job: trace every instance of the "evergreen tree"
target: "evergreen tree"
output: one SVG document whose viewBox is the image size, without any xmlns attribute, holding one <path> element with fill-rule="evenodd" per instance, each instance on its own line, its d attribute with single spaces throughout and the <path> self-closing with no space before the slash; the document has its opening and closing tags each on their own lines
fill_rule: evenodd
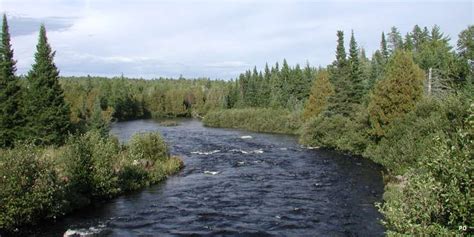
<svg viewBox="0 0 474 237">
<path fill-rule="evenodd" d="M 383 56 L 383 59 L 388 60 L 389 56 L 389 53 L 386 40 L 384 32 L 382 32 L 380 47 L 381 47 L 380 51 L 382 56 Z"/>
<path fill-rule="evenodd" d="M 405 51 L 410 51 L 410 52 L 414 50 L 414 44 L 412 38 L 412 37 L 408 32 L 405 36 L 404 44 L 403 47 Z"/>
<path fill-rule="evenodd" d="M 396 27 L 393 27 L 392 26 L 391 31 L 388 35 L 388 47 L 391 53 L 394 53 L 396 50 L 404 48 L 403 47 L 403 41 L 402 37 L 400 33 Z"/>
<path fill-rule="evenodd" d="M 35 54 L 35 62 L 27 76 L 28 82 L 28 88 L 25 108 L 27 116 L 27 139 L 31 140 L 36 144 L 46 145 L 51 144 L 63 144 L 68 132 L 69 126 L 69 107 L 65 102 L 63 92 L 58 80 L 59 76 L 59 72 L 56 67 L 53 61 L 54 54 L 47 40 L 45 25 L 40 26 L 39 39 L 37 46 L 37 51 Z"/>
<path fill-rule="evenodd" d="M 349 98 L 352 103 L 356 104 L 360 104 L 365 93 L 364 88 L 362 73 L 361 64 L 359 60 L 359 50 L 355 39 L 353 31 L 351 34 L 349 54 L 350 76 L 350 82 L 351 86 L 349 94 Z"/>
<path fill-rule="evenodd" d="M 104 118 L 100 102 L 100 98 L 97 96 L 95 99 L 93 107 L 91 116 L 88 120 L 88 129 L 91 130 L 96 130 L 102 135 L 100 136 L 106 137 L 108 136 L 109 132 L 110 121 Z"/>
<path fill-rule="evenodd" d="M 460 56 L 466 60 L 474 60 L 474 25 L 470 25 L 467 29 L 463 30 L 459 35 L 459 38 L 457 44 L 457 48 Z"/>
<path fill-rule="evenodd" d="M 411 54 L 403 51 L 397 51 L 387 66 L 387 70 L 383 79 L 377 82 L 375 89 L 368 106 L 369 118 L 371 125 L 376 136 L 383 136 L 388 125 L 396 119 L 411 111 L 415 107 L 416 102 L 420 100 L 423 94 L 423 89 L 424 73 L 415 63 L 412 58 Z"/>
<path fill-rule="evenodd" d="M 311 92 L 308 100 L 306 103 L 303 116 L 304 119 L 307 120 L 312 117 L 317 116 L 323 111 L 327 108 L 328 102 L 329 97 L 334 93 L 334 89 L 332 85 L 329 80 L 329 73 L 325 70 L 320 70 L 317 75 L 316 79 L 313 84 L 311 88 Z"/>
<path fill-rule="evenodd" d="M 345 67 L 346 65 L 346 53 L 344 43 L 344 32 L 342 31 L 337 31 L 337 38 L 336 57 L 335 66 L 339 69 L 341 69 Z"/>
<path fill-rule="evenodd" d="M 20 136 L 22 117 L 20 113 L 21 97 L 21 91 L 18 79 L 15 75 L 16 68 L 15 66 L 16 62 L 13 58 L 13 50 L 10 41 L 9 29 L 6 16 L 4 13 L 2 27 L 0 47 L 0 147 L 11 147 L 13 144 Z"/>
<path fill-rule="evenodd" d="M 344 35 L 342 31 L 337 31 L 337 38 L 338 36 L 336 51 L 336 60 L 333 65 L 330 69 L 330 78 L 331 82 L 334 86 L 335 93 L 329 98 L 329 106 L 327 111 L 327 115 L 340 114 L 344 116 L 349 116 L 351 113 L 352 105 L 350 97 L 352 86 L 350 78 L 350 68 L 347 62 L 345 49 L 344 44 Z"/>
</svg>

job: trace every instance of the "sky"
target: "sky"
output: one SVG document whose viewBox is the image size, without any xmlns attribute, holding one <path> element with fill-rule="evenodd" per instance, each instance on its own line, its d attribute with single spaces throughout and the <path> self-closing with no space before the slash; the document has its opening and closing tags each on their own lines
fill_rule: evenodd
<svg viewBox="0 0 474 237">
<path fill-rule="evenodd" d="M 55 62 L 63 76 L 74 76 L 91 75 L 112 77 L 121 75 L 140 78 L 177 77 L 181 75 L 188 78 L 207 77 L 214 79 L 234 79 L 242 72 L 255 66 L 261 70 L 267 61 L 271 65 L 284 59 L 291 65 L 308 63 L 312 66 L 325 66 L 335 60 L 336 30 L 344 30 L 346 38 L 346 47 L 352 29 L 359 46 L 364 48 L 369 56 L 378 48 L 382 31 L 388 32 L 395 25 L 403 35 L 413 29 L 414 24 L 431 27 L 436 24 L 440 26 L 442 31 L 451 38 L 451 44 L 455 45 L 458 33 L 474 23 L 473 1 L 351 1 L 347 0 L 325 1 L 294 0 L 232 1 L 228 0 L 214 1 L 195 0 L 191 1 L 105 0 L 0 0 L 0 12 L 7 14 L 17 66 L 17 74 L 26 74 L 34 61 L 34 54 L 40 25 L 45 24 L 49 41 L 56 53 Z"/>
</svg>

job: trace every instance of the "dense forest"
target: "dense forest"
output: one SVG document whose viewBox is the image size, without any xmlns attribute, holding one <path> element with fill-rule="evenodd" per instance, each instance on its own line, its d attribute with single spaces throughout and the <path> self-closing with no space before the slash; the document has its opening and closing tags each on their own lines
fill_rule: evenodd
<svg viewBox="0 0 474 237">
<path fill-rule="evenodd" d="M 459 34 L 459 39 L 455 47 L 451 46 L 449 37 L 444 35 L 438 26 L 426 27 L 414 26 L 413 30 L 403 35 L 395 26 L 386 34 L 381 32 L 380 47 L 369 58 L 357 42 L 355 32 L 351 32 L 347 51 L 344 32 L 338 30 L 334 62 L 325 67 L 315 67 L 308 64 L 292 66 L 285 60 L 259 70 L 255 67 L 228 81 L 206 79 L 162 78 L 151 80 L 125 78 L 79 77 L 61 77 L 53 61 L 54 53 L 47 40 L 45 27 L 41 26 L 35 61 L 27 76 L 16 76 L 7 21 L 4 15 L 2 31 L 0 85 L 0 147 L 0 178 L 4 177 L 0 185 L 0 213 L 0 229 L 11 230 L 21 225 L 34 223 L 41 219 L 63 214 L 75 208 L 74 203 L 87 203 L 95 199 L 112 197 L 124 191 L 136 189 L 161 180 L 181 167 L 179 159 L 171 157 L 165 144 L 157 134 L 138 136 L 128 145 L 121 145 L 108 134 L 110 122 L 142 118 L 189 117 L 201 118 L 206 126 L 240 128 L 254 131 L 293 134 L 298 135 L 301 143 L 307 146 L 336 149 L 349 154 L 363 156 L 385 166 L 386 188 L 383 203 L 378 204 L 389 234 L 428 235 L 459 235 L 459 226 L 473 226 L 472 196 L 474 107 L 473 94 L 474 26 L 470 26 Z M 156 165 L 149 167 L 137 165 L 139 160 L 152 160 Z M 39 204 L 25 208 L 30 202 Z"/>
</svg>

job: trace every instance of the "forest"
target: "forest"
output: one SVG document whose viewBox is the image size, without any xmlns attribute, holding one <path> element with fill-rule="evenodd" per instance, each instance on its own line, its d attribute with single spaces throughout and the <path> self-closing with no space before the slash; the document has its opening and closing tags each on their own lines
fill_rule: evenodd
<svg viewBox="0 0 474 237">
<path fill-rule="evenodd" d="M 41 26 L 34 65 L 26 76 L 16 76 L 7 20 L 4 14 L 0 52 L 0 120 L 0 179 L 0 203 L 0 229 L 11 231 L 19 226 L 33 224 L 45 218 L 55 218 L 94 200 L 113 197 L 127 190 L 133 190 L 159 181 L 178 170 L 183 165 L 179 158 L 171 156 L 162 138 L 156 134 L 137 135 L 128 145 L 122 145 L 108 134 L 112 122 L 144 118 L 185 117 L 201 118 L 205 126 L 214 127 L 237 128 L 260 132 L 291 134 L 298 136 L 300 143 L 308 147 L 333 149 L 355 156 L 361 156 L 374 161 L 384 167 L 385 190 L 383 203 L 378 204 L 388 235 L 457 235 L 461 226 L 473 226 L 474 212 L 471 193 L 473 189 L 474 75 L 474 26 L 469 26 L 459 34 L 459 41 L 453 46 L 438 26 L 428 27 L 414 26 L 412 31 L 403 34 L 394 26 L 387 33 L 381 32 L 379 49 L 369 56 L 365 50 L 358 46 L 355 32 L 350 32 L 347 51 L 344 31 L 336 31 L 335 61 L 326 66 L 297 65 L 291 66 L 286 60 L 269 65 L 260 70 L 255 67 L 244 72 L 233 80 L 211 80 L 207 78 L 159 78 L 150 80 L 121 77 L 110 78 L 90 76 L 82 77 L 61 77 L 53 61 L 54 53 L 47 40 L 45 27 Z M 155 164 L 151 167 L 134 164 L 143 160 L 152 160 Z"/>
</svg>

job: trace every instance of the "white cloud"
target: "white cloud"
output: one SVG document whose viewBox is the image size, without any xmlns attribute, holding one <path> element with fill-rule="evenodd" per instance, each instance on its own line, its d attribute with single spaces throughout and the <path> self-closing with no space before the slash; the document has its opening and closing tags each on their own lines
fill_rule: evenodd
<svg viewBox="0 0 474 237">
<path fill-rule="evenodd" d="M 472 23 L 472 2 L 443 2 L 437 1 L 432 3 L 408 1 L 403 2 L 347 1 L 259 1 L 188 1 L 184 2 L 164 1 L 116 1 L 106 0 L 100 1 L 74 0 L 70 1 L 50 0 L 45 1 L 23 0 L 0 0 L 0 9 L 5 9 L 8 15 L 39 19 L 28 24 L 40 24 L 43 20 L 48 28 L 48 36 L 53 48 L 57 51 L 56 62 L 63 75 L 85 74 L 114 76 L 122 74 L 139 77 L 177 76 L 181 74 L 192 77 L 207 76 L 214 78 L 235 78 L 238 73 L 256 65 L 261 68 L 267 61 L 271 64 L 286 58 L 290 64 L 310 62 L 314 66 L 329 64 L 334 58 L 336 30 L 341 29 L 348 35 L 353 28 L 360 46 L 364 46 L 369 54 L 378 47 L 381 30 L 388 31 L 393 24 L 405 32 L 417 24 L 430 26 L 437 24 L 454 39 L 461 30 Z M 33 61 L 37 32 L 14 36 L 13 41 L 19 73 L 25 73 Z M 70 20 L 66 28 L 48 27 L 55 16 Z M 22 26 L 11 23 L 10 28 Z"/>
</svg>

